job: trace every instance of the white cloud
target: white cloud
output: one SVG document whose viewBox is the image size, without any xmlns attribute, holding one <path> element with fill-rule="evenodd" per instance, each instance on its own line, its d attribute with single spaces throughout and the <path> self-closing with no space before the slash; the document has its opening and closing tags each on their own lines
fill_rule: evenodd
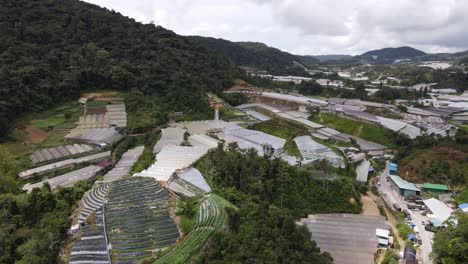
<svg viewBox="0 0 468 264">
<path fill-rule="evenodd" d="M 153 21 L 157 24 L 183 35 L 197 35 L 217 37 L 237 41 L 258 41 L 291 52 L 302 54 L 358 54 L 371 49 L 408 45 L 429 52 L 448 52 L 468 49 L 468 17 L 465 13 L 468 9 L 468 1 L 462 0 L 283 0 L 170 0 L 139 0 L 135 1 L 121 0 L 86 0 L 90 2 L 118 11 L 125 15 L 146 23 Z"/>
</svg>

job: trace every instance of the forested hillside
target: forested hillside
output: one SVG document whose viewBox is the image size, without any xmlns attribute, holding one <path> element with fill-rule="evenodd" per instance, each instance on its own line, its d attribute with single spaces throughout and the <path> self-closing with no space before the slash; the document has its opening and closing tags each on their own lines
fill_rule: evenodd
<svg viewBox="0 0 468 264">
<path fill-rule="evenodd" d="M 427 54 L 423 52 L 414 48 L 405 46 L 406 47 L 390 48 L 385 48 L 377 50 L 372 50 L 365 53 L 359 56 L 361 59 L 365 59 L 377 63 L 392 63 L 396 60 L 401 59 L 410 59 Z"/>
<path fill-rule="evenodd" d="M 227 57 L 234 63 L 240 66 L 251 67 L 257 68 L 259 70 L 265 70 L 272 74 L 281 75 L 287 74 L 298 75 L 308 75 L 304 69 L 294 64 L 295 61 L 305 64 L 317 63 L 319 61 L 313 57 L 303 56 L 297 56 L 266 45 L 262 43 L 254 42 L 232 42 L 227 40 L 205 37 L 193 36 L 191 38 L 207 48 L 212 50 L 219 54 Z"/>
<path fill-rule="evenodd" d="M 116 89 L 125 90 L 138 89 L 144 93 L 163 97 L 168 109 L 184 110 L 198 108 L 205 100 L 200 100 L 204 91 L 219 91 L 230 83 L 232 75 L 236 73 L 234 66 L 226 59 L 214 54 L 187 38 L 178 35 L 161 27 L 150 24 L 141 24 L 116 12 L 76 0 L 3 0 L 1 6 L 0 15 L 0 138 L 5 135 L 13 120 L 24 112 L 45 109 L 60 101 L 77 99 L 79 92 L 88 89 Z"/>
</svg>

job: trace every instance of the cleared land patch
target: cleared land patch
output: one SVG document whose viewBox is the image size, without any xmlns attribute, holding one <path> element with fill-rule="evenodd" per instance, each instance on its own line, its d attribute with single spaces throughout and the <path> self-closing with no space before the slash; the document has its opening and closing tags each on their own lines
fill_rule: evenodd
<svg viewBox="0 0 468 264">
<path fill-rule="evenodd" d="M 389 147 L 393 148 L 397 148 L 396 141 L 396 135 L 391 131 L 382 127 L 375 125 L 367 123 L 349 119 L 340 117 L 335 115 L 324 113 L 322 113 L 313 121 L 321 123 L 329 127 L 337 130 L 343 133 L 349 134 L 367 140 Z"/>
</svg>

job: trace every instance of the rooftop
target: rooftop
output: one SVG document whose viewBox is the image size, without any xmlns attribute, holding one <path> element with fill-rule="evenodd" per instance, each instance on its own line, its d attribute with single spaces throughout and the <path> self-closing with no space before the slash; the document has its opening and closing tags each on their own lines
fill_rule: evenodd
<svg viewBox="0 0 468 264">
<path fill-rule="evenodd" d="M 436 184 L 428 183 L 424 183 L 423 188 L 426 189 L 432 189 L 448 191 L 449 189 L 447 185 L 443 184 Z"/>
<path fill-rule="evenodd" d="M 388 175 L 392 181 L 393 182 L 399 187 L 397 188 L 408 190 L 416 191 L 420 191 L 414 184 L 402 179 L 401 178 L 401 177 L 394 175 Z"/>
<path fill-rule="evenodd" d="M 433 198 L 429 198 L 431 199 L 424 200 L 424 203 L 434 215 L 436 215 L 439 220 L 443 222 L 444 221 L 448 219 L 453 211 L 453 210 L 440 200 Z"/>
</svg>

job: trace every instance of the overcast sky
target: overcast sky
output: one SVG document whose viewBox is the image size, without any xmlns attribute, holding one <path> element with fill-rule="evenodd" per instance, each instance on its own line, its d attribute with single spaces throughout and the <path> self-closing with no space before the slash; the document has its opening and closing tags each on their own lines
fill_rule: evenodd
<svg viewBox="0 0 468 264">
<path fill-rule="evenodd" d="M 151 21 L 182 35 L 197 35 L 228 39 L 232 41 L 257 41 L 292 53 L 307 55 L 334 54 L 358 54 L 373 49 L 408 45 L 429 52 L 448 52 L 468 50 L 468 0 L 132 0 L 85 0 L 89 2 L 112 9 L 141 22 L 147 23 Z"/>
</svg>

